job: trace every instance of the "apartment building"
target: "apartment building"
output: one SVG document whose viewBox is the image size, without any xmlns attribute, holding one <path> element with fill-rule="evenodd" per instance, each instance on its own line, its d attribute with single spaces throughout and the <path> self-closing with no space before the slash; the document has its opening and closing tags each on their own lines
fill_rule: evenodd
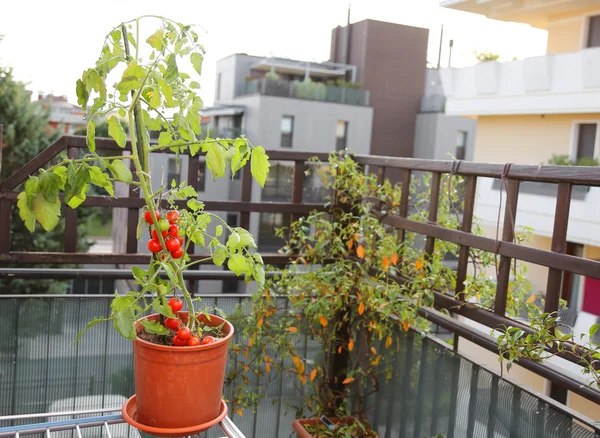
<svg viewBox="0 0 600 438">
<path fill-rule="evenodd" d="M 525 23 L 548 31 L 547 55 L 509 62 L 483 62 L 471 67 L 442 69 L 441 75 L 446 101 L 445 111 L 448 116 L 467 116 L 478 119 L 473 157 L 474 161 L 531 164 L 545 164 L 555 156 L 567 156 L 570 160 L 591 163 L 599 155 L 600 91 L 600 0 L 576 0 L 553 1 L 525 0 L 508 2 L 503 0 L 447 0 L 440 3 L 445 7 L 481 14 L 493 19 Z M 600 259 L 600 219 L 597 206 L 600 202 L 600 189 L 574 187 L 570 207 L 567 253 L 594 259 Z M 531 227 L 534 231 L 533 246 L 550 250 L 556 200 L 556 185 L 521 184 L 516 225 Z M 584 330 L 596 321 L 600 313 L 600 281 L 575 275 L 563 275 L 562 296 L 576 315 L 570 323 Z M 479 195 L 475 213 L 482 221 L 487 233 L 492 236 L 496 233 L 498 209 L 500 202 L 500 181 L 482 178 L 478 183 Z M 525 373 L 522 377 L 524 382 L 538 384 L 538 389 L 568 401 L 569 405 L 598 420 L 598 413 L 589 411 L 580 398 L 572 394 L 560 394 L 560 389 L 547 387 L 542 379 L 536 379 Z M 536 292 L 545 294 L 547 270 L 531 264 L 528 276 Z"/>
</svg>

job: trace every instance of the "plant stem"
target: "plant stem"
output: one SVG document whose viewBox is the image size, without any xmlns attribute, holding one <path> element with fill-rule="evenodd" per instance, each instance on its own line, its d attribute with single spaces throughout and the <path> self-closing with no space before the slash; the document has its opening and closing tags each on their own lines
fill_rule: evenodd
<svg viewBox="0 0 600 438">
<path fill-rule="evenodd" d="M 130 133 L 133 127 L 136 135 L 130 135 L 131 139 L 132 152 L 133 160 L 140 183 L 141 190 L 147 206 L 152 218 L 153 225 L 156 230 L 160 230 L 159 224 L 156 215 L 156 209 L 151 184 L 151 180 L 149 170 L 149 159 L 150 147 L 146 137 L 143 134 L 144 124 L 140 101 L 134 97 L 133 105 L 127 110 L 130 128 Z M 193 330 L 196 322 L 195 314 L 189 291 L 187 290 L 180 265 L 173 260 L 169 263 L 177 273 L 177 282 L 176 286 L 180 289 L 188 306 L 189 316 L 187 325 Z M 160 232 L 157 233 L 164 255 L 169 253 L 166 247 L 165 240 Z M 125 37 L 124 42 L 126 55 L 130 57 L 129 44 Z M 123 24 L 122 29 L 123 34 L 126 35 L 126 29 Z"/>
</svg>

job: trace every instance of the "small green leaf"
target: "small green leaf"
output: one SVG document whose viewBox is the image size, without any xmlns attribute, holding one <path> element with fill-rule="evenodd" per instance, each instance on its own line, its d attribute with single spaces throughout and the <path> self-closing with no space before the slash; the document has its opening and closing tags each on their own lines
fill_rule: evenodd
<svg viewBox="0 0 600 438">
<path fill-rule="evenodd" d="M 188 121 L 189 126 L 196 135 L 200 135 L 201 134 L 201 130 L 200 115 L 196 112 L 189 110 L 186 116 L 187 123 Z"/>
<path fill-rule="evenodd" d="M 29 206 L 28 197 L 26 192 L 20 192 L 17 198 L 18 199 L 17 206 L 19 209 L 19 213 L 20 217 L 23 221 L 26 227 L 30 232 L 34 232 L 35 228 L 35 217 L 33 212 Z"/>
<path fill-rule="evenodd" d="M 594 336 L 596 332 L 600 329 L 600 324 L 594 324 L 590 327 L 589 332 L 589 336 L 592 337 Z"/>
<path fill-rule="evenodd" d="M 195 52 L 190 55 L 190 60 L 195 70 L 198 74 L 199 75 L 201 75 L 202 67 L 203 56 L 199 53 Z"/>
<path fill-rule="evenodd" d="M 251 170 L 252 174 L 255 179 L 260 185 L 263 189 L 269 170 L 270 166 L 268 157 L 265 152 L 264 148 L 260 146 L 256 146 L 252 151 L 251 156 Z"/>
<path fill-rule="evenodd" d="M 144 328 L 147 333 L 161 335 L 165 335 L 169 334 L 169 330 L 167 328 L 160 324 L 160 322 L 155 320 L 142 319 L 140 322 Z"/>
<path fill-rule="evenodd" d="M 159 300 L 155 299 L 152 303 L 152 307 L 154 311 L 163 315 L 170 318 L 175 318 L 176 316 L 173 312 L 171 307 L 169 305 L 165 305 L 161 304 Z"/>
<path fill-rule="evenodd" d="M 172 89 L 167 83 L 164 79 L 160 78 L 158 81 L 163 97 L 164 95 L 165 101 L 165 106 L 171 108 L 175 106 L 175 102 L 172 97 Z"/>
<path fill-rule="evenodd" d="M 218 225 L 217 224 L 215 233 L 217 237 L 221 236 L 223 231 L 223 229 L 222 225 Z"/>
<path fill-rule="evenodd" d="M 121 92 L 127 92 L 139 88 L 142 82 L 142 78 L 145 76 L 146 72 L 144 68 L 138 65 L 136 61 L 132 61 L 125 70 L 122 77 L 121 81 L 114 87 Z"/>
<path fill-rule="evenodd" d="M 237 232 L 233 231 L 229 236 L 229 237 L 227 241 L 227 247 L 231 250 L 235 249 L 238 245 L 240 242 L 240 236 Z"/>
<path fill-rule="evenodd" d="M 120 41 L 121 37 L 121 32 L 119 29 L 115 29 L 110 34 L 113 41 L 113 42 L 117 42 Z"/>
<path fill-rule="evenodd" d="M 214 177 L 223 177 L 225 174 L 226 163 L 225 158 L 225 152 L 219 144 L 215 142 L 210 142 L 207 146 L 206 162 L 208 167 L 211 171 Z"/>
<path fill-rule="evenodd" d="M 191 81 L 189 85 L 191 89 L 198 89 L 200 88 L 200 84 L 199 83 L 195 81 Z"/>
<path fill-rule="evenodd" d="M 143 269 L 133 265 L 132 269 L 132 273 L 135 279 L 141 282 L 143 282 L 143 280 L 147 279 L 148 273 L 144 270 Z"/>
<path fill-rule="evenodd" d="M 113 318 L 94 318 L 80 331 L 78 333 L 76 337 L 72 343 L 73 344 L 79 341 L 86 331 L 97 324 L 103 322 L 109 321 Z"/>
<path fill-rule="evenodd" d="M 168 84 L 174 81 L 178 78 L 179 74 L 178 68 L 176 62 L 176 54 L 169 54 L 166 59 L 167 68 L 164 74 L 164 78 Z"/>
<path fill-rule="evenodd" d="M 111 118 L 107 120 L 108 124 L 108 134 L 115 140 L 119 147 L 124 148 L 126 145 L 126 141 L 127 137 L 119 121 L 116 116 L 112 116 Z"/>
<path fill-rule="evenodd" d="M 64 189 L 67 179 L 67 168 L 64 166 L 58 166 L 52 169 L 52 170 L 54 174 L 58 175 L 58 178 L 59 176 L 61 182 L 59 187 L 62 191 Z"/>
<path fill-rule="evenodd" d="M 146 41 L 150 46 L 159 51 L 162 51 L 165 45 L 164 42 L 163 38 L 164 34 L 164 30 L 161 28 L 151 35 Z"/>
<path fill-rule="evenodd" d="M 115 179 L 122 182 L 129 184 L 131 183 L 133 178 L 132 173 L 127 165 L 120 159 L 116 159 L 111 161 L 108 166 L 109 169 Z"/>
<path fill-rule="evenodd" d="M 95 124 L 91 119 L 88 123 L 87 128 L 87 135 L 86 137 L 87 145 L 91 152 L 94 153 L 96 148 L 95 141 Z"/>
<path fill-rule="evenodd" d="M 85 111 L 87 107 L 87 103 L 89 99 L 89 93 L 87 90 L 85 85 L 81 79 L 78 79 L 76 83 L 76 93 L 78 98 L 77 103 L 81 106 Z"/>
<path fill-rule="evenodd" d="M 256 248 L 256 245 L 252 235 L 246 230 L 238 227 L 236 230 L 239 235 L 240 239 L 239 244 L 240 246 L 247 247 Z"/>
<path fill-rule="evenodd" d="M 158 141 L 158 145 L 161 146 L 165 146 L 169 145 L 173 143 L 173 139 L 169 131 L 162 131 L 159 136 Z"/>
<path fill-rule="evenodd" d="M 60 176 L 53 172 L 49 172 L 43 171 L 39 177 L 39 188 L 42 193 L 46 199 L 50 202 L 55 202 L 57 199 L 60 186 L 63 184 Z"/>
<path fill-rule="evenodd" d="M 229 258 L 227 266 L 229 270 L 233 271 L 237 276 L 248 271 L 249 267 L 246 259 L 243 255 L 239 254 L 234 254 Z"/>
<path fill-rule="evenodd" d="M 89 176 L 90 174 L 91 183 L 99 187 L 103 188 L 108 192 L 110 196 L 115 196 L 114 188 L 112 183 L 109 179 L 108 175 L 102 172 L 100 168 L 95 166 L 90 166 L 89 170 L 90 170 Z"/>
<path fill-rule="evenodd" d="M 204 204 L 202 202 L 195 199 L 189 199 L 186 204 L 193 212 L 197 211 L 203 208 Z"/>
<path fill-rule="evenodd" d="M 60 202 L 58 198 L 53 202 L 48 201 L 41 193 L 33 201 L 32 205 L 33 207 L 33 211 L 37 220 L 47 232 L 55 228 L 59 221 L 60 213 Z"/>
<path fill-rule="evenodd" d="M 217 266 L 221 266 L 224 262 L 227 256 L 227 251 L 224 245 L 218 244 L 215 249 L 214 253 L 213 254 L 213 263 Z"/>
</svg>

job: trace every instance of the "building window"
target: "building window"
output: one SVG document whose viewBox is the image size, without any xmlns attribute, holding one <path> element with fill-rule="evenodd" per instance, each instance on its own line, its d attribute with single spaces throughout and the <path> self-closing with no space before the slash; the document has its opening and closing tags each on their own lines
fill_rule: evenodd
<svg viewBox="0 0 600 438">
<path fill-rule="evenodd" d="M 589 17 L 588 23 L 587 42 L 587 47 L 600 47 L 600 16 L 595 16 Z"/>
<path fill-rule="evenodd" d="M 261 213 L 260 217 L 258 243 L 259 248 L 263 251 L 276 251 L 283 247 L 285 243 L 282 239 L 276 236 L 276 230 L 283 227 L 289 228 L 290 224 L 290 214 L 274 213 Z"/>
<path fill-rule="evenodd" d="M 204 161 L 200 161 L 198 167 L 198 191 L 204 192 L 205 191 L 206 171 L 206 164 Z"/>
<path fill-rule="evenodd" d="M 281 147 L 290 148 L 292 147 L 292 143 L 294 124 L 294 116 L 284 115 L 281 120 Z"/>
<path fill-rule="evenodd" d="M 293 167 L 291 164 L 278 162 L 272 162 L 262 193 L 262 200 L 269 202 L 291 202 L 293 179 Z"/>
<path fill-rule="evenodd" d="M 239 215 L 236 213 L 227 213 L 226 219 L 226 223 L 231 227 L 238 227 Z"/>
<path fill-rule="evenodd" d="M 338 120 L 336 126 L 336 151 L 341 151 L 345 150 L 347 146 L 347 142 L 348 122 L 344 121 Z"/>
<path fill-rule="evenodd" d="M 588 159 L 592 159 L 596 157 L 597 129 L 597 123 L 582 123 L 577 125 L 576 132 L 576 143 L 575 141 L 576 149 L 574 155 L 574 160 Z"/>
<path fill-rule="evenodd" d="M 173 157 L 169 157 L 168 161 L 167 184 L 169 186 L 171 186 L 173 179 L 178 186 L 180 183 L 180 174 L 179 163 L 177 163 L 177 158 Z"/>
<path fill-rule="evenodd" d="M 465 155 L 467 139 L 467 131 L 457 131 L 456 144 L 456 149 L 455 158 L 458 160 L 463 160 L 465 159 Z"/>
</svg>

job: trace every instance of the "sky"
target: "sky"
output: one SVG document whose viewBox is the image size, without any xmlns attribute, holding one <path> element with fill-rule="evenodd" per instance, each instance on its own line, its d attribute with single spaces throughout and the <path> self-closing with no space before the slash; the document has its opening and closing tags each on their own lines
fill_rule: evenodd
<svg viewBox="0 0 600 438">
<path fill-rule="evenodd" d="M 118 23 L 146 14 L 162 15 L 183 23 L 197 25 L 206 53 L 201 81 L 201 95 L 208 106 L 213 103 L 216 61 L 233 53 L 245 53 L 262 56 L 275 56 L 312 61 L 326 61 L 329 57 L 331 28 L 346 24 L 349 0 L 304 0 L 298 3 L 281 0 L 106 0 L 95 2 L 76 0 L 17 0 L 3 4 L 0 16 L 0 34 L 5 37 L 0 43 L 0 66 L 13 67 L 15 77 L 26 83 L 35 96 L 40 92 L 67 96 L 70 102 L 76 102 L 75 83 L 85 69 L 94 65 L 105 36 Z M 448 41 L 453 38 L 452 67 L 460 67 L 475 64 L 474 51 L 487 51 L 499 54 L 503 60 L 543 55 L 546 48 L 547 32 L 526 25 L 490 20 L 482 16 L 439 7 L 439 0 L 351 0 L 351 23 L 368 18 L 430 29 L 428 53 L 428 62 L 437 65 L 441 25 L 445 25 L 442 49 L 442 66 L 448 66 Z"/>
</svg>

